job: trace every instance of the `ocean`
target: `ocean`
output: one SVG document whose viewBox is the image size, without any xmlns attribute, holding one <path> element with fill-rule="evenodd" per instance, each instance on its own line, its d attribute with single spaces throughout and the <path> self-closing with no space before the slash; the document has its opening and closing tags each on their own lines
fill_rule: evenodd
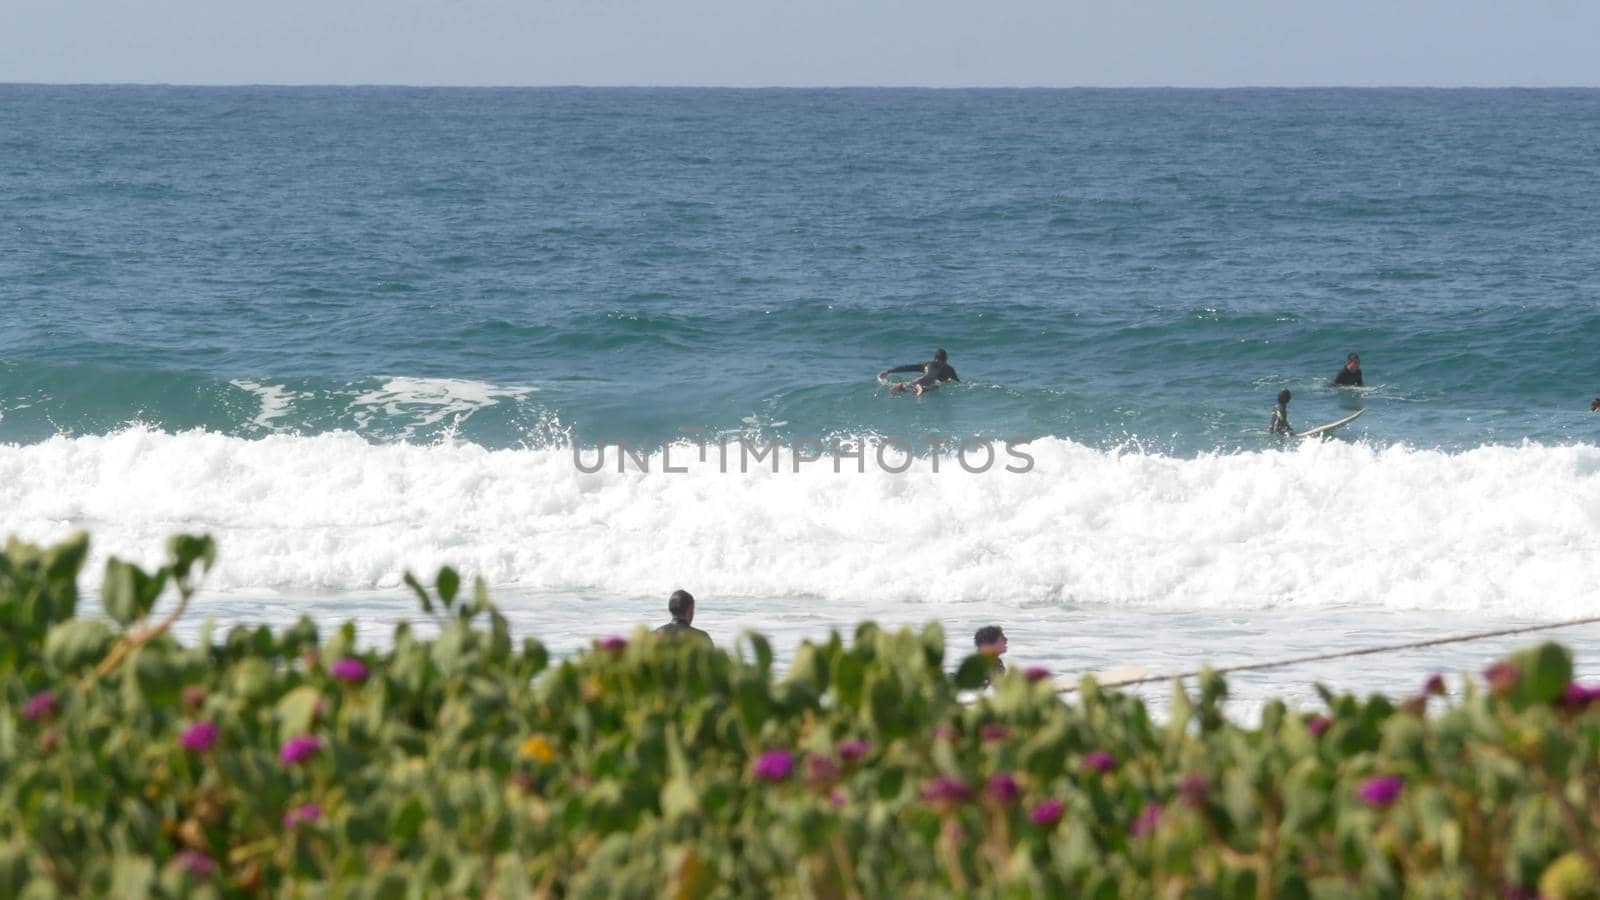
<svg viewBox="0 0 1600 900">
<path fill-rule="evenodd" d="M 43 542 L 92 531 L 91 591 L 106 555 L 153 563 L 172 532 L 212 533 L 222 558 L 185 624 L 355 620 L 374 642 L 417 611 L 400 578 L 450 564 L 484 579 L 518 630 L 569 654 L 596 638 L 666 621 L 665 596 L 681 586 L 699 597 L 698 624 L 729 648 L 744 628 L 772 635 L 780 651 L 860 620 L 945 626 L 953 661 L 982 624 L 1005 626 L 1012 662 L 1072 673 L 1119 664 L 1173 672 L 1595 615 L 1600 571 L 1600 360 L 1600 90 L 819 90 L 56 87 L 0 85 L 0 533 Z M 1342 690 L 1412 692 L 1430 671 L 1467 672 L 1534 638 L 1509 638 L 1237 676 L 1240 710 L 1274 694 L 1310 701 L 1317 681 Z M 961 380 L 918 398 L 889 396 L 877 372 L 926 360 L 944 347 Z M 1275 394 L 1287 387 L 1298 428 L 1366 411 L 1330 439 L 1286 442 L 1265 433 Z M 1552 633 L 1579 649 L 1580 670 L 1600 675 L 1593 625 Z M 1348 352 L 1361 354 L 1365 387 L 1330 385 Z"/>
</svg>

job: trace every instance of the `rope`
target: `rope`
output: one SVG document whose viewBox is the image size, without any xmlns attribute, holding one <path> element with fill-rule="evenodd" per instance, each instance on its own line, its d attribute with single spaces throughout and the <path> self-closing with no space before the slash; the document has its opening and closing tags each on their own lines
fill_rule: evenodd
<svg viewBox="0 0 1600 900">
<path fill-rule="evenodd" d="M 1345 651 L 1209 669 L 1218 675 L 1238 672 L 1276 668 L 1305 663 L 1422 648 L 1599 623 L 1600 615 L 1561 622 L 1528 626 Z M 1153 676 L 1115 682 L 1107 687 L 1121 688 L 1133 685 L 1174 680 L 1198 676 L 1209 670 L 1196 670 L 1176 674 Z M 1077 685 L 1058 687 L 1056 693 L 1071 693 L 1080 690 Z"/>
</svg>

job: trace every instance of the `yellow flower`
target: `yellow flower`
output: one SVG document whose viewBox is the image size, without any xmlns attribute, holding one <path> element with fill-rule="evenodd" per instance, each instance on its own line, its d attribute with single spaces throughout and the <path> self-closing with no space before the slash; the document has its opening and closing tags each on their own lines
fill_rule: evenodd
<svg viewBox="0 0 1600 900">
<path fill-rule="evenodd" d="M 519 756 L 524 759 L 532 759 L 545 764 L 552 762 L 556 756 L 554 748 L 548 740 L 542 735 L 534 735 L 524 740 L 521 744 L 519 750 Z"/>
</svg>

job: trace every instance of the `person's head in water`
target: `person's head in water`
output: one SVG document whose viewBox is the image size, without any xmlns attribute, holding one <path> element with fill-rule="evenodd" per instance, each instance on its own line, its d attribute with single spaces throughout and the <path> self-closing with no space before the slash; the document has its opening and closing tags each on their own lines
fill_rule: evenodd
<svg viewBox="0 0 1600 900">
<path fill-rule="evenodd" d="M 1358 354 L 1354 353 L 1350 353 L 1347 357 L 1345 368 L 1352 371 L 1358 371 L 1360 368 L 1360 359 Z"/>
<path fill-rule="evenodd" d="M 669 599 L 669 612 L 674 620 L 686 624 L 692 623 L 695 611 L 695 599 L 690 593 L 681 589 L 673 591 Z"/>
<path fill-rule="evenodd" d="M 933 361 L 939 363 L 943 363 L 947 362 L 947 351 L 943 348 L 937 348 L 933 353 Z"/>
<path fill-rule="evenodd" d="M 1001 628 L 995 624 L 978 629 L 974 637 L 975 646 L 978 652 L 996 656 L 1003 655 L 1007 649 L 1007 640 Z"/>
<path fill-rule="evenodd" d="M 1287 405 L 1291 398 L 1291 392 L 1287 389 L 1281 389 L 1277 396 L 1277 403 L 1280 405 Z"/>
<path fill-rule="evenodd" d="M 1600 412 L 1600 397 L 1596 397 L 1592 402 L 1590 408 L 1591 412 Z"/>
</svg>

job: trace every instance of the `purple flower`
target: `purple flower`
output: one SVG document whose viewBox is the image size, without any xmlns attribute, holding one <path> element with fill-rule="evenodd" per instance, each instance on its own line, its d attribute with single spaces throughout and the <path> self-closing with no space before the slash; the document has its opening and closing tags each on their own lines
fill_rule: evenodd
<svg viewBox="0 0 1600 900">
<path fill-rule="evenodd" d="M 1188 773 L 1181 779 L 1178 789 L 1178 794 L 1184 804 L 1192 808 L 1198 808 L 1203 806 L 1207 800 L 1209 787 L 1205 777 L 1197 773 Z"/>
<path fill-rule="evenodd" d="M 209 878 L 215 870 L 215 862 L 208 856 L 195 850 L 184 850 L 174 856 L 169 865 L 197 879 Z"/>
<path fill-rule="evenodd" d="M 298 765 L 308 760 L 322 749 L 322 741 L 314 735 L 304 735 L 289 739 L 281 748 L 279 757 L 280 763 L 286 766 Z"/>
<path fill-rule="evenodd" d="M 297 830 L 300 826 L 314 823 L 321 818 L 321 809 L 316 803 L 307 803 L 292 809 L 283 816 L 282 823 L 285 828 L 291 830 Z"/>
<path fill-rule="evenodd" d="M 818 754 L 811 754 L 805 758 L 805 777 L 807 785 L 816 788 L 826 788 L 838 780 L 840 773 L 838 766 L 829 756 Z"/>
<path fill-rule="evenodd" d="M 990 777 L 985 788 L 985 795 L 990 800 L 1003 805 L 1015 802 L 1020 795 L 1020 789 L 1012 775 L 1002 771 Z"/>
<path fill-rule="evenodd" d="M 981 726 L 979 730 L 980 739 L 986 743 L 1003 741 L 1011 735 L 1011 729 L 1003 723 L 991 722 Z"/>
<path fill-rule="evenodd" d="M 49 690 L 44 690 L 35 694 L 25 702 L 22 715 L 26 721 L 32 722 L 52 719 L 58 714 L 58 707 L 54 693 Z"/>
<path fill-rule="evenodd" d="M 1444 696 L 1447 692 L 1445 684 L 1442 675 L 1436 673 L 1432 675 L 1426 680 L 1422 692 L 1424 696 Z"/>
<path fill-rule="evenodd" d="M 1318 713 L 1306 722 L 1306 728 L 1313 738 L 1321 738 L 1331 725 L 1331 721 L 1326 717 Z"/>
<path fill-rule="evenodd" d="M 1031 823 L 1042 828 L 1051 828 L 1057 825 L 1062 819 L 1064 810 L 1064 802 L 1058 799 L 1050 799 L 1034 807 L 1029 814 L 1029 819 Z"/>
<path fill-rule="evenodd" d="M 1085 756 L 1082 762 L 1082 769 L 1086 772 L 1106 773 L 1113 771 L 1116 767 L 1115 757 L 1104 751 L 1093 751 Z"/>
<path fill-rule="evenodd" d="M 1502 661 L 1494 664 L 1484 671 L 1484 677 L 1490 687 L 1490 692 L 1496 696 L 1503 696 L 1511 692 L 1516 686 L 1520 680 L 1520 671 L 1513 663 Z"/>
<path fill-rule="evenodd" d="M 1386 808 L 1394 803 L 1401 794 L 1404 784 L 1403 779 L 1395 776 L 1380 776 L 1368 780 L 1357 790 L 1357 797 L 1360 802 L 1372 808 Z"/>
<path fill-rule="evenodd" d="M 613 655 L 618 655 L 627 647 L 627 642 L 624 638 L 614 635 L 601 640 L 597 644 L 598 648 Z"/>
<path fill-rule="evenodd" d="M 966 784 L 956 779 L 946 777 L 942 777 L 934 780 L 925 786 L 922 792 L 922 796 L 925 801 L 939 805 L 955 805 L 967 802 L 972 798 L 972 791 Z"/>
<path fill-rule="evenodd" d="M 839 742 L 836 746 L 836 752 L 842 761 L 848 764 L 855 764 L 865 757 L 870 750 L 870 745 L 865 741 L 853 739 L 848 739 Z"/>
<path fill-rule="evenodd" d="M 834 791 L 830 797 L 830 803 L 835 809 L 842 808 L 846 805 L 846 798 L 840 791 Z"/>
<path fill-rule="evenodd" d="M 220 735 L 220 730 L 217 725 L 209 721 L 200 721 L 191 725 L 180 734 L 179 743 L 182 748 L 192 753 L 204 753 L 210 750 L 216 743 Z"/>
<path fill-rule="evenodd" d="M 1576 682 L 1571 682 L 1564 691 L 1561 703 L 1565 706 L 1576 709 L 1583 709 L 1596 700 L 1600 698 L 1600 686 L 1586 687 Z"/>
<path fill-rule="evenodd" d="M 1037 682 L 1049 679 L 1052 673 L 1049 669 L 1038 667 L 1029 667 L 1024 670 L 1024 675 L 1029 682 Z"/>
<path fill-rule="evenodd" d="M 1161 804 L 1155 803 L 1149 803 L 1143 809 L 1130 828 L 1131 835 L 1140 838 L 1150 836 L 1158 827 L 1163 808 Z"/>
<path fill-rule="evenodd" d="M 785 780 L 791 775 L 794 767 L 793 755 L 787 750 L 774 750 L 762 754 L 753 764 L 752 773 L 754 777 L 760 780 L 772 782 L 777 782 Z"/>
<path fill-rule="evenodd" d="M 330 672 L 336 679 L 351 684 L 361 684 L 368 678 L 368 667 L 360 660 L 355 658 L 347 657 L 336 661 L 330 668 Z"/>
</svg>

